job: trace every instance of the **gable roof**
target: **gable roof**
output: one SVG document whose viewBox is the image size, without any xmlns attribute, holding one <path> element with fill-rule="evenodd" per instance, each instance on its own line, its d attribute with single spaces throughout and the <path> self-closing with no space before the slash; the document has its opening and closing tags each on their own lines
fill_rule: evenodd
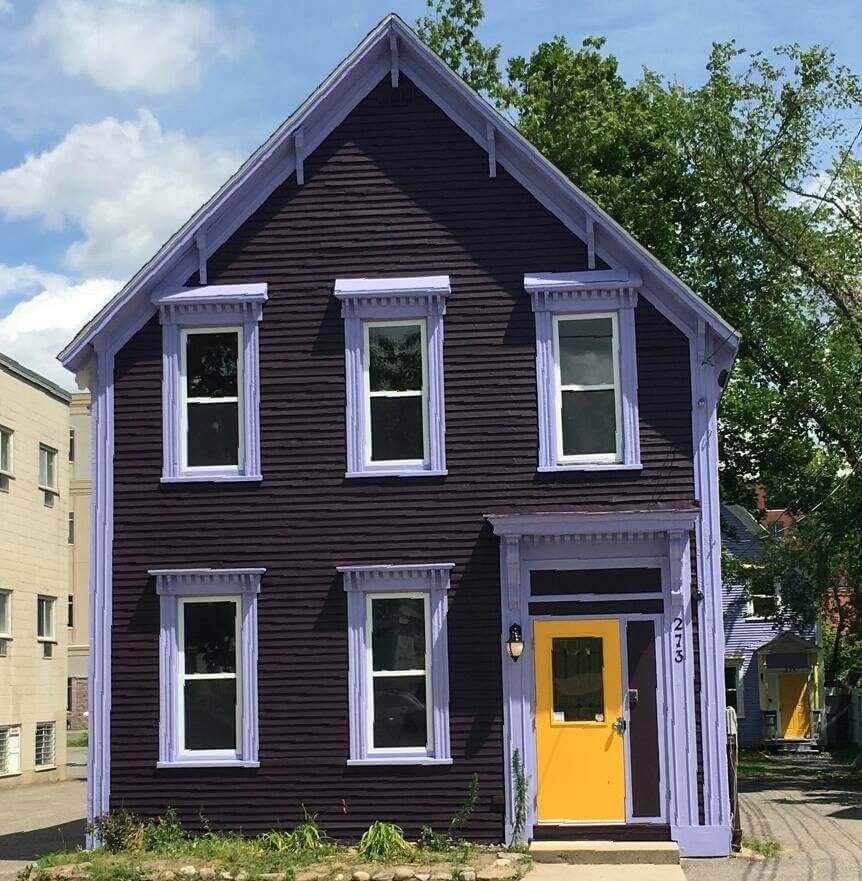
<svg viewBox="0 0 862 881">
<path fill-rule="evenodd" d="M 159 250 L 61 352 L 57 358 L 72 371 L 82 370 L 89 358 L 90 348 L 97 336 L 117 323 L 131 302 L 162 286 L 179 287 L 240 226 L 277 186 L 294 173 L 302 184 L 303 161 L 348 114 L 388 73 L 395 85 L 402 71 L 444 112 L 489 153 L 489 169 L 499 163 L 578 237 L 594 246 L 595 254 L 612 267 L 635 269 L 643 278 L 645 292 L 656 307 L 693 338 L 704 327 L 703 358 L 713 365 L 716 375 L 732 366 L 739 340 L 738 333 L 678 278 L 557 169 L 500 114 L 462 80 L 393 12 L 386 16 L 306 100 L 238 170 Z M 525 267 L 540 272 L 544 267 Z"/>
<path fill-rule="evenodd" d="M 765 529 L 742 506 L 722 503 L 720 507 L 720 517 L 722 545 L 731 555 L 744 562 L 754 563 L 763 560 L 765 556 L 764 542 L 768 535 Z"/>
<path fill-rule="evenodd" d="M 52 381 L 44 377 L 2 353 L 0 353 L 0 368 L 32 386 L 39 388 L 62 402 L 67 404 L 71 402 L 72 394 L 68 391 Z"/>
</svg>

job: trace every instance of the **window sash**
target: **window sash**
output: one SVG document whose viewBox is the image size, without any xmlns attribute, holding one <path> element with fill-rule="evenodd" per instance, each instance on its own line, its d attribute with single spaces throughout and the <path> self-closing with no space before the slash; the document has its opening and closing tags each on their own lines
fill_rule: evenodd
<svg viewBox="0 0 862 881">
<path fill-rule="evenodd" d="M 363 376 L 364 398 L 364 465 L 373 467 L 407 465 L 427 465 L 429 460 L 428 405 L 427 324 L 425 319 L 405 319 L 397 320 L 363 321 Z M 391 391 L 372 391 L 370 380 L 370 332 L 374 327 L 403 327 L 416 326 L 420 327 L 420 336 L 422 387 L 417 390 Z M 406 397 L 421 397 L 423 455 L 422 459 L 395 459 L 385 460 L 372 458 L 372 419 L 371 398 L 391 398 Z"/>
<path fill-rule="evenodd" d="M 179 597 L 177 604 L 177 632 L 178 644 L 177 667 L 177 742 L 178 756 L 203 757 L 222 757 L 239 758 L 242 751 L 242 673 L 241 668 L 242 646 L 242 602 L 240 596 L 213 595 L 197 597 Z M 185 673 L 185 605 L 196 603 L 230 603 L 234 604 L 235 652 L 234 673 Z M 186 748 L 185 689 L 186 681 L 217 680 L 235 680 L 235 749 L 199 750 Z"/>
<path fill-rule="evenodd" d="M 11 591 L 0 590 L 0 638 L 11 638 Z"/>
<path fill-rule="evenodd" d="M 578 314 L 561 314 L 553 316 L 553 340 L 555 412 L 557 443 L 557 459 L 560 463 L 593 462 L 598 463 L 622 461 L 622 426 L 618 316 L 616 312 L 587 312 Z M 611 323 L 613 383 L 587 384 L 562 383 L 561 369 L 560 322 L 594 320 L 596 319 L 609 319 Z M 580 454 L 565 454 L 563 432 L 563 392 L 612 391 L 614 392 L 615 438 L 615 448 L 613 452 L 586 453 Z"/>
<path fill-rule="evenodd" d="M 52 767 L 55 763 L 55 725 L 52 721 L 43 723 L 37 723 L 36 727 L 35 748 L 35 767 Z"/>
<path fill-rule="evenodd" d="M 13 449 L 12 432 L 4 428 L 0 428 L 0 474 L 8 476 L 13 476 Z"/>
<path fill-rule="evenodd" d="M 39 472 L 39 488 L 45 490 L 56 492 L 57 488 L 57 450 L 40 443 Z"/>
<path fill-rule="evenodd" d="M 52 641 L 55 639 L 55 598 L 40 596 L 37 599 L 37 638 L 41 640 Z"/>
<path fill-rule="evenodd" d="M 20 762 L 20 726 L 13 725 L 0 727 L 0 775 L 15 774 L 19 773 L 21 769 Z"/>
<path fill-rule="evenodd" d="M 366 655 L 366 674 L 369 685 L 366 703 L 366 731 L 369 757 L 379 754 L 413 756 L 432 756 L 434 749 L 433 726 L 433 695 L 431 670 L 432 666 L 431 621 L 430 594 L 426 591 L 415 591 L 411 592 L 366 593 L 366 631 L 365 635 Z M 374 671 L 373 666 L 373 604 L 375 600 L 393 600 L 396 599 L 421 599 L 423 603 L 425 646 L 425 661 L 423 669 L 408 669 L 393 671 Z M 425 679 L 426 723 L 426 742 L 424 746 L 399 747 L 375 747 L 374 742 L 374 724 L 375 720 L 374 687 L 375 679 L 413 677 L 422 675 Z"/>
<path fill-rule="evenodd" d="M 244 465 L 245 446 L 243 389 L 244 379 L 244 340 L 243 329 L 240 325 L 222 326 L 211 326 L 182 328 L 180 335 L 180 375 L 181 461 L 181 470 L 193 473 L 222 472 L 226 471 L 240 473 Z M 214 397 L 188 396 L 187 357 L 188 337 L 192 335 L 209 335 L 235 333 L 237 337 L 237 396 Z M 188 465 L 189 427 L 189 405 L 226 404 L 237 403 L 237 435 L 238 443 L 236 464 L 210 465 Z"/>
</svg>

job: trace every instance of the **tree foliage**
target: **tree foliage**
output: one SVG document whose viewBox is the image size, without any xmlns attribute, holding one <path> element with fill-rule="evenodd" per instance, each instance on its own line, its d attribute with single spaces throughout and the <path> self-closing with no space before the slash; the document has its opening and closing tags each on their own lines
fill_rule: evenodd
<svg viewBox="0 0 862 881">
<path fill-rule="evenodd" d="M 769 486 L 770 502 L 806 515 L 790 541 L 772 544 L 769 557 L 770 576 L 782 579 L 786 615 L 809 621 L 840 582 L 857 603 L 852 558 L 862 556 L 862 375 L 862 163 L 859 158 L 862 111 L 862 83 L 823 46 L 782 45 L 769 52 L 747 52 L 732 42 L 715 44 L 705 63 L 707 80 L 695 89 L 645 70 L 635 83 L 626 83 L 600 37 L 588 37 L 574 49 L 562 35 L 538 45 L 529 57 L 515 57 L 500 71 L 499 46 L 485 48 L 476 34 L 485 14 L 479 1 L 427 0 L 436 15 L 420 22 L 420 35 L 475 88 L 489 96 L 557 167 L 743 333 L 739 358 L 719 415 L 723 497 L 751 508 L 753 483 Z"/>
</svg>

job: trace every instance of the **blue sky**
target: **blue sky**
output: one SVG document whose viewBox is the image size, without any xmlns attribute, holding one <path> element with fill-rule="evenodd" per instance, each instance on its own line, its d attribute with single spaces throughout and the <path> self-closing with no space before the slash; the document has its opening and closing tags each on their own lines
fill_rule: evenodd
<svg viewBox="0 0 862 881">
<path fill-rule="evenodd" d="M 107 0 L 0 0 L 0 350 L 69 386 L 72 378 L 53 361 L 57 350 L 329 72 L 388 11 L 395 10 L 411 25 L 424 10 L 424 0 Z M 643 64 L 692 86 L 701 82 L 711 41 L 734 38 L 747 49 L 769 48 L 784 42 L 827 43 L 843 62 L 862 74 L 862 8 L 859 0 L 765 2 L 761 0 L 686 3 L 663 0 L 635 2 L 551 0 L 485 0 L 487 18 L 479 33 L 486 42 L 502 44 L 502 55 L 527 54 L 541 41 L 562 33 L 575 45 L 587 34 L 605 35 L 627 79 L 637 79 Z"/>
</svg>

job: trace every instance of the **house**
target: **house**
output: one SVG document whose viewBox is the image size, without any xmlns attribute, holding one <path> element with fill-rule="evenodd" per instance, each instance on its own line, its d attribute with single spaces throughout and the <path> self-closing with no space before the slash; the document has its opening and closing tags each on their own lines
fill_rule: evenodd
<svg viewBox="0 0 862 881">
<path fill-rule="evenodd" d="M 725 746 L 716 410 L 739 341 L 733 329 L 566 179 L 422 43 L 399 18 L 391 14 L 74 339 L 59 357 L 93 391 L 94 439 L 90 816 L 121 807 L 150 816 L 174 807 L 188 826 L 261 832 L 314 813 L 331 835 L 355 839 L 374 819 L 397 821 L 408 834 L 448 825 L 476 772 L 481 793 L 465 834 L 480 841 L 563 837 L 676 840 L 686 855 L 728 854 L 730 841 Z"/>
<path fill-rule="evenodd" d="M 752 747 L 764 745 L 775 750 L 794 750 L 811 748 L 820 741 L 824 711 L 820 629 L 815 625 L 799 632 L 775 622 L 776 607 L 781 595 L 776 589 L 765 593 L 762 585 L 751 588 L 738 584 L 727 584 L 724 591 L 725 669 L 726 703 L 737 710 L 740 746 Z M 764 559 L 763 541 L 770 533 L 739 505 L 721 505 L 722 540 L 724 548 L 746 566 L 755 567 Z"/>
<path fill-rule="evenodd" d="M 75 552 L 74 505 L 69 489 L 69 473 L 76 464 L 70 413 L 75 395 L 0 353 L 0 589 L 0 788 L 26 783 L 54 781 L 64 777 L 68 701 L 73 690 L 67 666 L 67 651 L 80 609 L 75 605 L 75 582 L 71 574 Z M 89 574 L 82 572 L 79 590 L 85 595 Z"/>
</svg>

